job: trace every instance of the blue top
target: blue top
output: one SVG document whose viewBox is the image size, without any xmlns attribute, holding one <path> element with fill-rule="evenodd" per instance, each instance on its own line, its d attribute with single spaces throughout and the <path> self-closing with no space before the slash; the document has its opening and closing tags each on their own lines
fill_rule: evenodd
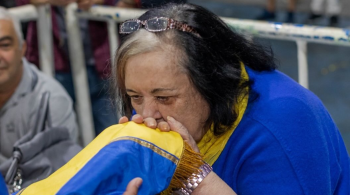
<svg viewBox="0 0 350 195">
<path fill-rule="evenodd" d="M 304 88 L 287 76 L 278 71 L 266 72 L 257 72 L 247 68 L 248 75 L 253 82 L 252 89 L 259 94 L 255 100 L 251 94 L 246 112 L 238 126 L 230 138 L 224 150 L 213 166 L 214 170 L 236 193 L 241 195 L 252 194 L 294 194 L 324 194 L 350 194 L 350 188 L 349 157 L 338 129 L 321 101 L 311 92 Z"/>
</svg>

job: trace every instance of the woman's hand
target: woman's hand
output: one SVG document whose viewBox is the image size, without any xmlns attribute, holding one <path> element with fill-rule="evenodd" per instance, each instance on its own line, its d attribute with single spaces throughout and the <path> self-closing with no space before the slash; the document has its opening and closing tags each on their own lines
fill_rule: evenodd
<svg viewBox="0 0 350 195">
<path fill-rule="evenodd" d="M 138 190 L 142 183 L 142 179 L 140 178 L 135 178 L 133 179 L 129 182 L 126 190 L 123 194 L 124 195 L 136 195 L 138 194 Z"/>
<path fill-rule="evenodd" d="M 147 126 L 154 129 L 158 127 L 162 131 L 170 131 L 170 130 L 178 132 L 187 143 L 197 152 L 199 152 L 198 145 L 197 147 L 196 143 L 193 138 L 189 133 L 186 127 L 184 127 L 181 123 L 177 121 L 172 117 L 168 116 L 166 121 L 162 121 L 158 122 L 153 118 L 147 118 L 143 119 L 142 115 L 137 114 L 132 117 L 131 121 L 140 124 L 144 123 Z M 213 172 L 208 174 L 208 175 L 193 192 L 193 195 L 219 194 L 236 195 L 236 193 L 219 177 Z M 129 182 L 126 192 L 122 195 L 136 195 L 138 190 L 137 184 L 133 183 L 138 181 L 136 180 L 141 178 L 136 178 Z M 128 122 L 130 120 L 126 116 L 122 116 L 119 121 L 120 124 Z"/>
<path fill-rule="evenodd" d="M 199 154 L 199 149 L 195 141 L 185 126 L 183 126 L 180 122 L 176 121 L 173 117 L 169 116 L 167 117 L 167 121 L 161 121 L 157 122 L 156 119 L 149 117 L 144 119 L 141 115 L 137 114 L 135 114 L 132 118 L 131 120 L 136 123 L 138 124 L 142 124 L 143 123 L 148 127 L 153 129 L 157 128 L 161 130 L 162 131 L 169 131 L 171 130 L 176 132 L 180 134 L 184 141 L 188 143 L 194 151 L 198 152 Z M 124 116 L 120 118 L 119 123 L 121 124 L 129 121 L 127 117 Z"/>
<path fill-rule="evenodd" d="M 195 141 L 191 135 L 190 134 L 186 127 L 181 124 L 180 122 L 176 121 L 173 117 L 169 116 L 167 118 L 167 122 L 169 125 L 171 130 L 172 130 L 180 134 L 184 141 L 188 143 L 195 152 L 200 153 L 199 149 Z"/>
</svg>

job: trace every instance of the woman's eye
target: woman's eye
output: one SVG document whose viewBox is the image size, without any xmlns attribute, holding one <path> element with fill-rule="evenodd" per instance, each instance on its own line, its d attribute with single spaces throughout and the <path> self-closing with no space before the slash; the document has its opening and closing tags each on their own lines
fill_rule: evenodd
<svg viewBox="0 0 350 195">
<path fill-rule="evenodd" d="M 142 101 L 142 96 L 136 95 L 131 95 L 133 96 L 129 96 L 132 102 L 138 104 L 140 104 Z"/>
<path fill-rule="evenodd" d="M 140 99 L 140 96 L 130 96 L 131 99 L 136 100 Z"/>
<path fill-rule="evenodd" d="M 167 102 L 169 99 L 169 97 L 159 96 L 157 98 L 158 101 L 163 102 Z"/>
</svg>

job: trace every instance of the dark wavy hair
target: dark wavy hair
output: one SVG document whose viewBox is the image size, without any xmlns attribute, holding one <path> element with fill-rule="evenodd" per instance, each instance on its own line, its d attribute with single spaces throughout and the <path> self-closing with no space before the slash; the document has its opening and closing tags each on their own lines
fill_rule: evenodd
<svg viewBox="0 0 350 195">
<path fill-rule="evenodd" d="M 238 100 L 239 96 L 243 93 L 248 93 L 244 89 L 253 83 L 250 81 L 244 81 L 241 77 L 241 71 L 240 62 L 256 71 L 270 71 L 276 69 L 272 51 L 248 40 L 233 31 L 216 15 L 200 6 L 191 4 L 168 4 L 162 7 L 151 9 L 139 17 L 139 20 L 145 20 L 155 17 L 164 17 L 171 18 L 186 23 L 195 29 L 200 36 L 197 36 L 193 33 L 176 30 L 171 30 L 154 33 L 152 40 L 142 45 L 143 39 L 147 39 L 144 33 L 150 33 L 143 30 L 139 30 L 131 34 L 122 36 L 120 46 L 115 57 L 116 64 L 112 69 L 112 82 L 111 84 L 116 100 L 121 100 L 120 105 L 123 114 L 130 116 L 132 111 L 131 101 L 126 94 L 124 82 L 124 68 L 128 58 L 141 52 L 148 52 L 160 47 L 165 44 L 170 44 L 179 50 L 182 57 L 178 57 L 180 65 L 184 66 L 185 72 L 196 89 L 207 102 L 210 108 L 209 116 L 206 122 L 207 126 L 213 125 L 215 135 L 220 135 L 229 129 L 238 117 L 238 113 L 233 109 Z M 157 44 L 158 41 L 163 44 Z"/>
</svg>

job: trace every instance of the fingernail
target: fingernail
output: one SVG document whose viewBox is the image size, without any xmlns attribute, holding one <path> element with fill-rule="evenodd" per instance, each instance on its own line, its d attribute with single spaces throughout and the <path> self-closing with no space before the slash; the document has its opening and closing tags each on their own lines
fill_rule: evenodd
<svg viewBox="0 0 350 195">
<path fill-rule="evenodd" d="M 161 130 L 166 131 L 168 131 L 169 130 L 168 125 L 164 124 L 161 125 Z"/>
<path fill-rule="evenodd" d="M 138 189 L 139 187 L 140 189 L 141 183 L 142 185 L 142 180 L 140 180 L 142 179 L 138 180 L 136 185 Z"/>
<path fill-rule="evenodd" d="M 167 120 L 173 122 L 174 120 L 174 118 L 170 116 L 167 116 Z"/>
</svg>

